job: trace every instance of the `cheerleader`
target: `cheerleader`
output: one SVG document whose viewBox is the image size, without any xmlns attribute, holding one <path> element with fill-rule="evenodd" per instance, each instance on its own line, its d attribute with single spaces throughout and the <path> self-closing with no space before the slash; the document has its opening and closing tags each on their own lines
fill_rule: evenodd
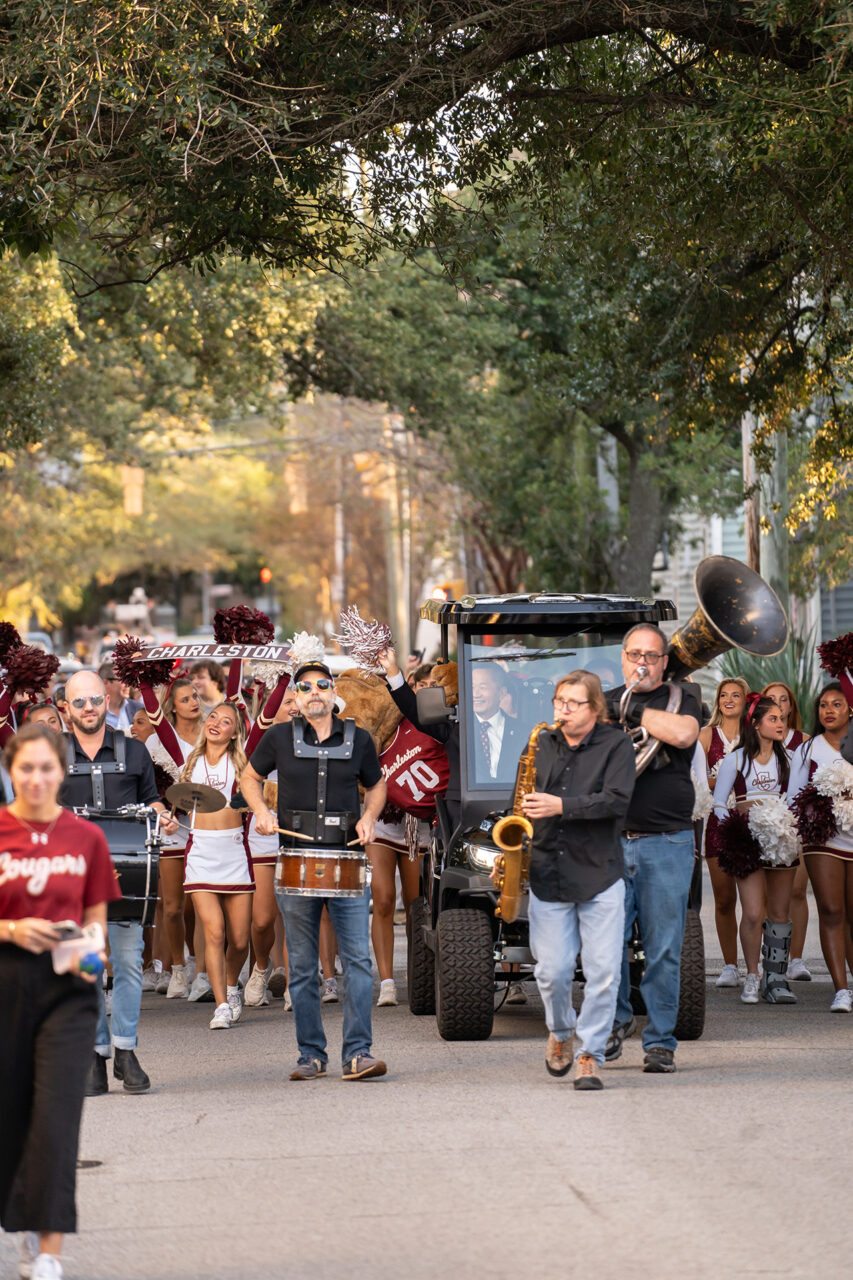
<svg viewBox="0 0 853 1280">
<path fill-rule="evenodd" d="M 818 910 L 821 949 L 835 988 L 835 994 L 830 1010 L 836 1012 L 852 1012 L 853 996 L 847 988 L 846 965 L 846 945 L 850 939 L 853 916 L 853 829 L 844 828 L 820 845 L 804 845 L 803 854 Z M 839 748 L 849 726 L 852 712 L 840 684 L 834 681 L 825 687 L 815 703 L 815 736 L 801 745 L 793 755 L 789 799 L 795 799 L 820 768 L 842 760 Z"/>
<path fill-rule="evenodd" d="M 227 805 L 214 813 L 197 814 L 186 847 L 184 892 L 193 895 L 193 903 L 204 934 L 206 964 L 216 1003 L 210 1029 L 227 1029 L 239 1020 L 243 1008 L 238 978 L 248 952 L 251 915 L 251 900 L 255 887 L 243 814 Z M 220 790 L 229 802 L 246 763 L 243 723 L 238 708 L 224 701 L 209 711 L 197 746 L 190 752 L 180 781 L 202 783 Z M 227 951 L 225 943 L 226 923 L 228 935 Z"/>
<path fill-rule="evenodd" d="M 795 866 L 771 866 L 765 863 L 757 870 L 736 881 L 741 905 L 740 937 L 748 972 L 740 1000 L 753 1005 L 759 1001 L 759 954 L 764 962 L 760 993 L 769 1003 L 794 1003 L 796 999 L 786 980 L 792 929 L 789 913 Z M 773 700 L 755 695 L 756 699 L 744 719 L 742 746 L 729 753 L 720 764 L 714 792 L 714 813 L 719 823 L 728 817 L 727 800 L 734 791 L 737 808 L 747 809 L 769 796 L 784 796 L 788 788 L 789 760 L 782 743 L 787 731 L 787 719 Z"/>
<path fill-rule="evenodd" d="M 787 975 L 789 980 L 810 981 L 812 976 L 803 959 L 803 952 L 807 933 L 809 913 L 807 897 L 808 873 L 804 858 L 796 870 L 791 905 L 791 915 L 793 923 L 791 954 Z M 796 750 L 809 738 L 803 731 L 801 715 L 793 689 L 781 682 L 773 682 L 762 689 L 762 696 L 768 696 L 776 702 L 786 719 L 788 730 L 783 744 L 791 761 Z"/>
<path fill-rule="evenodd" d="M 721 763 L 739 744 L 749 688 L 746 680 L 736 677 L 723 680 L 717 687 L 710 722 L 699 733 L 699 743 L 705 754 L 708 785 L 713 793 Z M 722 970 L 716 982 L 717 987 L 739 987 L 737 960 L 737 893 L 734 879 L 720 869 L 714 842 L 717 817 L 712 813 L 708 816 L 705 843 L 705 855 L 715 901 L 715 924 L 723 958 Z"/>
</svg>

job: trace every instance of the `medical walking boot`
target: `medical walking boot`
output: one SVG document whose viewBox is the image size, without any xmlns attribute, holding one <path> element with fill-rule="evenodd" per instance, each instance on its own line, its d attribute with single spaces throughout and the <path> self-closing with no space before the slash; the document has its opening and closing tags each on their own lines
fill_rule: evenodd
<svg viewBox="0 0 853 1280">
<path fill-rule="evenodd" d="M 761 994 L 767 1002 L 785 1004 L 796 1003 L 797 998 L 791 990 L 786 978 L 792 933 L 792 922 L 779 923 L 766 919 L 764 925 L 762 952 L 763 975 L 761 981 Z"/>
</svg>

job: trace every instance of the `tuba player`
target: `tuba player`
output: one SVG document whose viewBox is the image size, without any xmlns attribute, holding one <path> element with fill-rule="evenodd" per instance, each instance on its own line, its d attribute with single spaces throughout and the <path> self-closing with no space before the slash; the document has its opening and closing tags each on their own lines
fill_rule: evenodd
<svg viewBox="0 0 853 1280">
<path fill-rule="evenodd" d="M 624 936 L 624 867 L 620 834 L 635 785 L 635 765 L 632 741 L 619 727 L 606 723 L 607 709 L 598 675 L 578 669 L 559 680 L 554 694 L 555 727 L 540 733 L 536 761 L 536 790 L 523 798 L 523 814 L 534 823 L 530 865 L 529 921 L 531 950 L 536 958 L 535 978 L 543 1001 L 549 1034 L 545 1056 L 548 1073 L 564 1077 L 575 1063 L 575 1089 L 601 1089 L 605 1047 L 615 1014 Z M 579 949 L 583 955 L 585 982 L 583 1004 L 576 1019 L 572 1003 L 572 985 Z"/>
</svg>

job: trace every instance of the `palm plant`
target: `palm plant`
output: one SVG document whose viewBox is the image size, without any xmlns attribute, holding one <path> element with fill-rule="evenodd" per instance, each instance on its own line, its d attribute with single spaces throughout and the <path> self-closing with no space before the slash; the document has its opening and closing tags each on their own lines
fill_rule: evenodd
<svg viewBox="0 0 853 1280">
<path fill-rule="evenodd" d="M 812 704 L 829 678 L 821 670 L 817 655 L 815 631 L 813 628 L 806 636 L 792 636 L 787 646 L 780 654 L 767 658 L 758 657 L 733 649 L 723 655 L 720 665 L 723 678 L 737 676 L 746 680 L 751 690 L 758 691 L 772 683 L 784 683 L 793 690 L 805 722 L 809 720 Z M 804 728 L 810 731 L 810 725 L 806 722 Z"/>
</svg>

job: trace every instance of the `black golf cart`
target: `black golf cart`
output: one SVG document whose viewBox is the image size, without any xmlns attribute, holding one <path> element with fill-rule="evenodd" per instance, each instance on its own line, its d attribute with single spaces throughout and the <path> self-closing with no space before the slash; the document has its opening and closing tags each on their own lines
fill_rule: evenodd
<svg viewBox="0 0 853 1280">
<path fill-rule="evenodd" d="M 443 661 L 456 648 L 459 678 L 459 708 L 447 710 L 441 688 L 419 692 L 419 716 L 423 723 L 458 716 L 461 771 L 461 820 L 454 825 L 443 801 L 438 804 L 438 825 L 422 870 L 421 895 L 412 905 L 408 957 L 409 1006 L 415 1015 L 436 1014 L 440 1034 L 447 1040 L 486 1039 L 491 1034 L 496 1001 L 511 983 L 533 979 L 526 902 L 511 925 L 496 917 L 497 893 L 489 875 L 499 850 L 490 837 L 496 816 L 511 806 L 518 760 L 536 723 L 553 720 L 552 699 L 556 679 L 578 666 L 598 673 L 606 690 L 621 684 L 620 643 L 626 630 L 637 622 L 659 623 L 676 617 L 673 603 L 618 596 L 532 595 L 463 598 L 450 602 L 427 600 L 420 615 L 440 625 Z M 702 1034 L 705 1012 L 705 964 L 701 920 L 701 863 L 697 860 L 691 891 L 682 956 L 681 996 L 676 1036 L 694 1040 Z M 497 686 L 507 719 L 496 767 L 475 744 L 476 716 Z M 643 1011 L 638 986 L 644 966 L 641 941 L 636 931 L 629 950 L 635 1008 Z M 490 681 L 485 670 L 493 666 L 498 679 Z"/>
</svg>

